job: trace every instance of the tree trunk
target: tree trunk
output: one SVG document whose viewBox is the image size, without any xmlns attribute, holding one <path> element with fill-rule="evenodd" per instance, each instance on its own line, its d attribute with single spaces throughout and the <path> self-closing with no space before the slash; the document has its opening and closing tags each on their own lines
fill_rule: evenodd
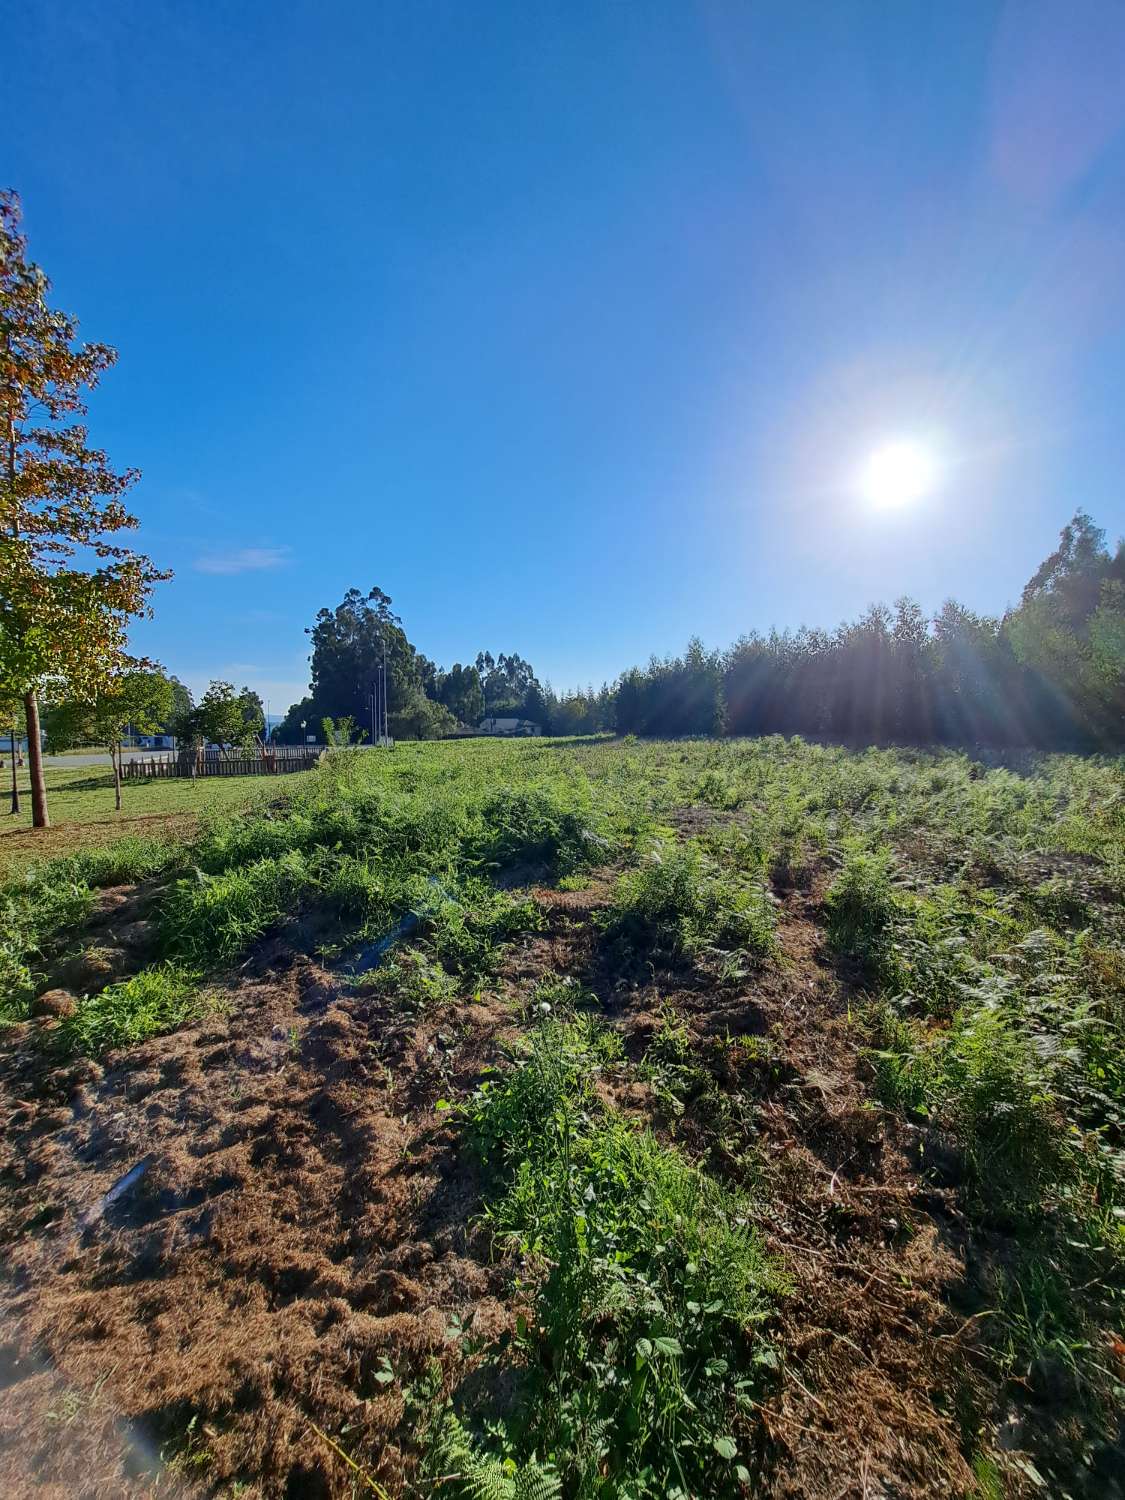
<svg viewBox="0 0 1125 1500">
<path fill-rule="evenodd" d="M 18 815 L 21 811 L 18 781 L 17 758 L 17 724 L 13 721 L 11 732 L 12 787 L 11 788 L 11 815 Z"/>
<path fill-rule="evenodd" d="M 121 786 L 121 744 L 117 742 L 111 746 L 111 760 L 114 772 L 115 802 L 115 810 L 120 812 L 122 807 Z"/>
<path fill-rule="evenodd" d="M 32 799 L 32 822 L 34 828 L 50 828 L 42 755 L 39 713 L 36 692 L 31 690 L 25 694 L 24 701 L 28 742 L 29 769 Z"/>
</svg>

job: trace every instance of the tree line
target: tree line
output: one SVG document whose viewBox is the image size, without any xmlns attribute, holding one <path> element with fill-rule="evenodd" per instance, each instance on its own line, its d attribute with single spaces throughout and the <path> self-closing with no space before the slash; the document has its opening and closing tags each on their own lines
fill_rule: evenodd
<svg viewBox="0 0 1125 1500">
<path fill-rule="evenodd" d="M 345 722 L 354 739 L 369 739 L 381 733 L 384 683 L 388 732 L 395 739 L 441 738 L 466 726 L 475 727 L 484 716 L 514 716 L 542 725 L 549 720 L 548 699 L 530 664 L 517 654 L 480 652 L 473 662 L 442 670 L 411 643 L 389 596 L 376 586 L 365 593 L 352 587 L 334 609 L 322 609 L 307 632 L 310 638 L 310 693 L 291 707 L 273 736 L 281 743 L 297 743 L 331 721 L 333 728 L 323 732 L 336 736 Z"/>
<path fill-rule="evenodd" d="M 795 733 L 844 741 L 1116 751 L 1125 747 L 1125 547 L 1106 548 L 1104 533 L 1080 510 L 1063 529 L 1058 546 L 1026 584 L 1019 605 L 999 616 L 982 616 L 949 599 L 933 619 L 909 598 L 871 606 L 860 618 L 830 631 L 805 629 L 744 635 L 726 652 L 709 651 L 694 639 L 681 657 L 658 660 L 624 674 L 616 685 L 602 727 L 648 735 Z"/>
<path fill-rule="evenodd" d="M 949 599 L 932 619 L 910 598 L 870 606 L 864 614 L 832 631 L 811 629 L 747 633 L 725 651 L 709 650 L 695 637 L 680 656 L 653 659 L 601 687 L 557 693 L 518 655 L 480 653 L 474 663 L 442 671 L 411 645 L 385 593 L 351 590 L 335 611 L 322 610 L 312 631 L 312 695 L 290 710 L 282 732 L 296 740 L 301 718 L 316 724 L 323 715 L 347 713 L 360 734 L 370 708 L 370 684 L 386 647 L 392 732 L 403 738 L 439 737 L 493 714 L 531 719 L 549 734 L 582 734 L 606 731 L 650 736 L 800 734 L 852 742 L 1116 750 L 1125 747 L 1125 545 L 1111 551 L 1089 515 L 1079 510 L 1062 531 L 1058 546 L 1028 581 L 1018 606 L 998 616 L 980 615 Z"/>
</svg>

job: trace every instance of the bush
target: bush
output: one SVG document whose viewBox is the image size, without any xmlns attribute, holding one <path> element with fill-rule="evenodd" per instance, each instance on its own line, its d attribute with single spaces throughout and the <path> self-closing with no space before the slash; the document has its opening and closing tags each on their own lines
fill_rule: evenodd
<svg viewBox="0 0 1125 1500">
<path fill-rule="evenodd" d="M 596 828 L 589 791 L 567 784 L 565 788 L 545 782 L 522 787 L 503 787 L 485 799 L 480 808 L 484 827 L 475 853 L 484 864 L 501 869 L 520 864 L 545 864 L 553 874 L 564 875 L 580 867 L 603 861 L 611 850 L 608 836 Z"/>
<path fill-rule="evenodd" d="M 332 864 L 321 884 L 322 896 L 337 912 L 357 923 L 362 934 L 367 935 L 373 931 L 390 925 L 394 900 L 399 894 L 399 883 L 389 882 L 381 870 L 364 859 L 345 854 Z"/>
<path fill-rule="evenodd" d="M 891 879 L 892 865 L 889 851 L 867 852 L 854 848 L 849 852 L 826 897 L 828 941 L 836 952 L 858 963 L 873 978 L 886 978 L 890 968 L 893 927 L 897 911 Z"/>
<path fill-rule="evenodd" d="M 695 846 L 688 845 L 654 853 L 640 868 L 621 877 L 604 924 L 607 935 L 639 953 L 671 958 L 695 954 L 705 947 L 739 948 L 762 956 L 772 951 L 774 943 L 773 908 L 760 884 L 721 877 Z"/>
<path fill-rule="evenodd" d="M 999 1010 L 985 1008 L 960 1016 L 951 1034 L 943 1062 L 943 1088 L 949 1116 L 962 1137 L 978 1184 L 986 1185 L 989 1198 L 1020 1213 L 1038 1208 L 1047 1196 L 1074 1183 L 1079 1173 L 1079 1157 L 1046 1081 L 1037 1055 L 1016 1024 Z"/>
</svg>

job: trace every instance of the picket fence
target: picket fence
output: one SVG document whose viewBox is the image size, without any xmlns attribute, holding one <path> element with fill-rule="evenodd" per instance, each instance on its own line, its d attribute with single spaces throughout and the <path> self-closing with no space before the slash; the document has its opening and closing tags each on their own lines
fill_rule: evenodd
<svg viewBox="0 0 1125 1500">
<path fill-rule="evenodd" d="M 323 753 L 321 749 L 281 746 L 251 756 L 244 753 L 210 752 L 200 756 L 194 750 L 182 751 L 170 757 L 132 757 L 123 761 L 122 774 L 125 780 L 171 779 L 219 776 L 246 776 L 283 774 L 311 769 L 318 763 Z"/>
</svg>

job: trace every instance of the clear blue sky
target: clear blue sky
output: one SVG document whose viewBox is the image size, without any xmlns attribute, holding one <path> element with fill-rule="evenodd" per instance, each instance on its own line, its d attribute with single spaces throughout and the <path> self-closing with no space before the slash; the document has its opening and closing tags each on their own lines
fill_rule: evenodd
<svg viewBox="0 0 1125 1500">
<path fill-rule="evenodd" d="M 304 625 L 352 584 L 386 589 L 418 646 L 445 666 L 485 649 L 519 651 L 559 687 L 608 677 L 695 634 L 721 645 L 750 627 L 826 625 L 903 590 L 935 609 L 947 594 L 992 611 L 1011 601 L 1079 503 L 1116 537 L 1125 527 L 1125 7 L 1116 0 L 910 3 L 504 0 L 203 3 L 199 0 L 27 0 L 4 29 L 0 177 L 22 192 L 32 249 L 88 336 L 116 344 L 121 359 L 92 406 L 92 431 L 116 462 L 144 470 L 134 497 L 148 551 L 177 572 L 134 642 L 200 689 L 212 674 L 252 683 L 281 711 L 306 683 Z M 873 447 L 905 434 L 941 454 L 938 489 L 909 509 L 880 512 L 855 494 L 855 477 Z"/>
</svg>

